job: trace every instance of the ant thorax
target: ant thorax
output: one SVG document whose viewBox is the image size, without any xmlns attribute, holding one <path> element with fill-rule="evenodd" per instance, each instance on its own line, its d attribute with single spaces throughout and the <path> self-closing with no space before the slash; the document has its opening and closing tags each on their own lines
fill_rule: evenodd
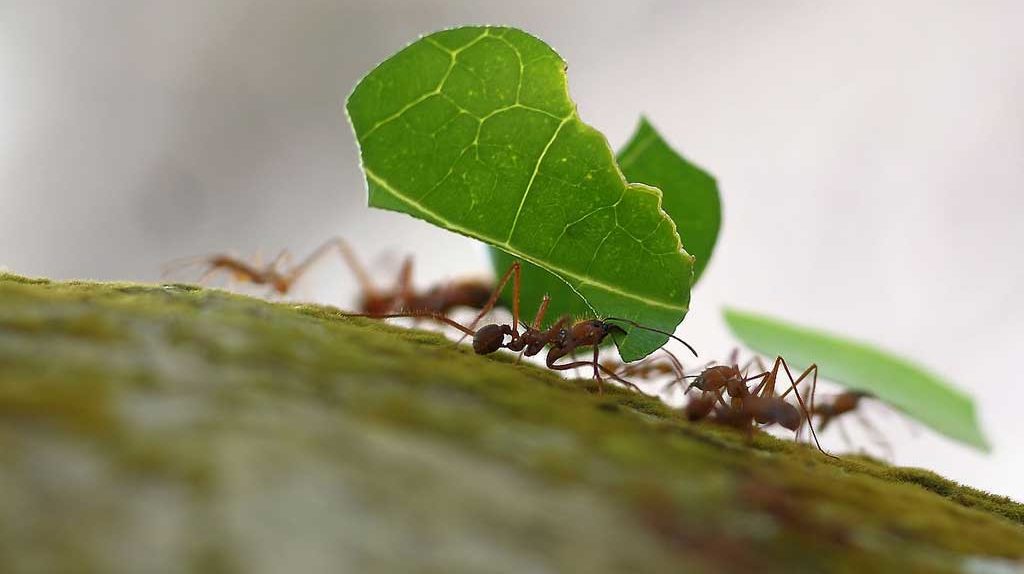
<svg viewBox="0 0 1024 574">
<path fill-rule="evenodd" d="M 604 322 L 597 320 L 586 320 L 575 323 L 571 328 L 572 332 L 564 334 L 567 338 L 571 338 L 572 342 L 579 346 L 594 346 L 600 344 L 608 334 L 609 330 Z"/>
</svg>

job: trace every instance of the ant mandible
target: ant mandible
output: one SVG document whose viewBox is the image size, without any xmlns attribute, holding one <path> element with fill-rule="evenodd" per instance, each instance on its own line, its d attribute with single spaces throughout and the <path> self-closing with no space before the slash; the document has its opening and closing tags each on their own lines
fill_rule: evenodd
<svg viewBox="0 0 1024 574">
<path fill-rule="evenodd" d="M 337 249 L 343 260 L 355 276 L 361 290 L 357 307 L 363 313 L 374 316 L 403 311 L 430 312 L 446 314 L 456 307 L 482 308 L 489 304 L 493 308 L 497 302 L 489 302 L 493 286 L 485 280 L 465 279 L 439 284 L 419 293 L 412 285 L 413 262 L 411 256 L 405 259 L 397 277 L 394 287 L 389 290 L 382 290 L 374 284 L 369 274 L 346 242 L 340 238 L 332 238 L 321 245 L 299 264 L 287 269 L 286 263 L 290 260 L 290 254 L 283 250 L 275 259 L 265 266 L 250 264 L 238 258 L 223 254 L 185 260 L 178 264 L 172 264 L 172 268 L 200 263 L 205 265 L 206 269 L 200 279 L 200 283 L 219 271 L 227 271 L 236 280 L 258 285 L 267 285 L 278 295 L 287 295 L 298 280 L 320 259 L 333 249 Z"/>
<path fill-rule="evenodd" d="M 519 306 L 521 266 L 517 260 L 504 275 L 477 317 L 473 325 L 489 312 L 505 287 L 510 278 L 514 278 L 512 308 L 512 324 L 488 324 L 476 329 L 461 324 L 438 312 L 418 311 L 377 315 L 366 313 L 345 314 L 343 315 L 379 318 L 396 318 L 400 317 L 429 318 L 446 324 L 473 338 L 472 345 L 475 353 L 481 355 L 491 354 L 503 348 L 533 357 L 548 347 L 545 364 L 549 369 L 561 371 L 589 366 L 593 368 L 594 378 L 598 380 L 598 393 L 603 393 L 602 372 L 610 378 L 640 392 L 639 387 L 618 375 L 599 361 L 601 343 L 615 332 L 628 333 L 625 329 L 612 322 L 619 321 L 638 328 L 660 333 L 682 343 L 696 356 L 696 351 L 686 342 L 670 333 L 642 325 L 627 319 L 610 317 L 603 320 L 591 319 L 572 322 L 569 316 L 561 316 L 550 328 L 542 329 L 541 324 L 550 301 L 546 294 L 531 325 L 522 324 L 523 329 L 520 333 Z M 593 359 L 589 361 L 573 361 L 562 363 L 557 362 L 582 347 L 593 347 Z"/>
</svg>

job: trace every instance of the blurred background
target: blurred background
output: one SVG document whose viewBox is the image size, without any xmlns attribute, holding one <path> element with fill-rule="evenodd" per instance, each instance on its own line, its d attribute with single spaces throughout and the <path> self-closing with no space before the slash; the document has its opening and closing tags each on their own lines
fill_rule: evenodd
<svg viewBox="0 0 1024 574">
<path fill-rule="evenodd" d="M 399 214 L 367 209 L 357 152 L 342 104 L 361 75 L 422 33 L 463 24 L 506 24 L 523 28 L 550 43 L 569 63 L 570 88 L 583 118 L 621 147 L 644 112 L 677 149 L 718 177 L 724 204 L 723 229 L 715 255 L 693 297 L 692 310 L 680 331 L 708 357 L 724 355 L 735 345 L 719 316 L 723 304 L 758 311 L 866 339 L 930 366 L 976 397 L 994 453 L 982 455 L 912 426 L 876 405 L 866 413 L 889 438 L 898 464 L 922 466 L 980 488 L 1024 499 L 1024 459 L 1018 454 L 1024 407 L 1018 382 L 1024 323 L 1024 225 L 1019 221 L 1024 202 L 1024 2 L 948 3 L 915 0 L 892 3 L 681 1 L 644 2 L 262 1 L 0 0 L 0 269 L 55 278 L 159 281 L 162 265 L 175 258 L 230 250 L 269 257 L 286 247 L 300 257 L 334 234 L 345 237 L 374 267 L 382 281 L 391 279 L 405 253 L 415 254 L 418 285 L 457 275 L 489 273 L 487 254 L 479 244 Z M 306 278 L 296 296 L 351 308 L 356 283 L 336 259 L 329 259 Z M 198 270 L 173 277 L 195 281 Z M 843 446 L 833 431 L 826 443 Z"/>
</svg>

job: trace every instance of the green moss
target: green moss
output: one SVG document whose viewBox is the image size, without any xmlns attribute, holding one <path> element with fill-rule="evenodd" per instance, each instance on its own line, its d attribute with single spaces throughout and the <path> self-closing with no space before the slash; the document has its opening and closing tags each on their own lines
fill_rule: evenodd
<svg viewBox="0 0 1024 574">
<path fill-rule="evenodd" d="M 439 571 L 519 570 L 675 571 L 680 569 L 726 571 L 959 571 L 964 560 L 1024 560 L 1022 505 L 953 483 L 925 470 L 897 468 L 863 457 L 826 458 L 812 448 L 758 433 L 751 439 L 727 429 L 689 423 L 659 401 L 609 385 L 600 395 L 593 380 L 571 381 L 529 364 L 514 364 L 514 354 L 481 358 L 438 333 L 405 329 L 366 319 L 346 318 L 330 307 L 271 303 L 195 287 L 49 282 L 0 275 L 0 442 L 4 477 L 0 497 L 0 569 L 17 570 L 23 559 L 57 553 L 51 564 L 79 563 L 107 571 L 106 557 L 129 553 L 136 570 L 147 570 L 148 560 L 215 564 L 223 571 L 300 568 L 302 555 L 343 570 L 394 570 L 404 557 Z M 73 539 L 56 551 L 38 542 L 56 537 Z M 55 499 L 62 503 L 61 514 L 47 514 Z M 131 554 L 135 547 L 157 548 L 149 554 Z"/>
</svg>

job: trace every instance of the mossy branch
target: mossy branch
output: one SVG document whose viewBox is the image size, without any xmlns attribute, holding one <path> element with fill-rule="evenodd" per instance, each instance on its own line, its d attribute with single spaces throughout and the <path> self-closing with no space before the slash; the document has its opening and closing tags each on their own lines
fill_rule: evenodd
<svg viewBox="0 0 1024 574">
<path fill-rule="evenodd" d="M 238 571 L 392 571 L 413 565 L 424 571 L 823 571 L 978 571 L 1019 566 L 1024 556 L 1024 509 L 1018 503 L 957 485 L 927 471 L 894 467 L 855 456 L 833 462 L 807 447 L 760 434 L 750 443 L 728 430 L 689 424 L 658 401 L 620 390 L 597 396 L 591 383 L 565 380 L 540 368 L 476 356 L 437 334 L 342 318 L 331 308 L 274 304 L 192 286 L 56 283 L 0 274 L 0 533 L 0 570 L 145 571 L 187 569 Z"/>
</svg>

